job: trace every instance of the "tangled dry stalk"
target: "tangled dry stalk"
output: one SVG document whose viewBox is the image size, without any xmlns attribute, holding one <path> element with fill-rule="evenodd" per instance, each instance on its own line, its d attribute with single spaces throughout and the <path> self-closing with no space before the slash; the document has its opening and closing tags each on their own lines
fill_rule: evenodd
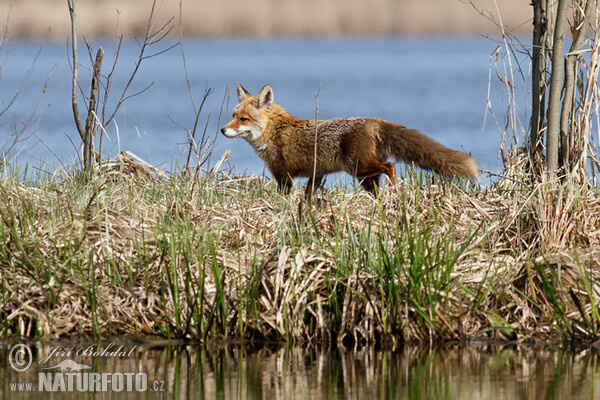
<svg viewBox="0 0 600 400">
<path fill-rule="evenodd" d="M 0 187 L 0 269 L 0 336 L 5 337 L 62 337 L 79 334 L 97 337 L 146 335 L 197 340 L 225 340 L 341 343 L 346 346 L 377 344 L 393 347 L 401 343 L 482 340 L 528 341 L 533 340 L 597 340 L 600 326 L 600 195 L 597 190 L 547 182 L 530 187 L 515 169 L 486 187 L 408 175 L 395 187 L 384 187 L 377 201 L 362 191 L 336 187 L 324 193 L 316 205 L 301 204 L 302 188 L 296 188 L 289 197 L 278 194 L 273 183 L 258 177 L 231 177 L 223 172 L 195 180 L 183 173 L 171 175 L 122 153 L 88 184 L 70 176 L 62 180 L 41 179 L 26 185 L 4 170 Z"/>
</svg>

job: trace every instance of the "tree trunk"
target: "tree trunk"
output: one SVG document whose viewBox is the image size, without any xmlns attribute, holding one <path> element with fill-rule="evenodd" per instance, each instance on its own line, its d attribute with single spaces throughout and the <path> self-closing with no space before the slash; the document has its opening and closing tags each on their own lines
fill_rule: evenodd
<svg viewBox="0 0 600 400">
<path fill-rule="evenodd" d="M 575 27 L 579 26 L 579 29 L 575 31 L 573 41 L 566 59 L 565 66 L 564 96 L 562 110 L 560 128 L 560 146 L 559 161 L 560 165 L 569 168 L 571 164 L 570 156 L 574 139 L 570 129 L 571 122 L 573 117 L 572 112 L 575 90 L 576 60 L 577 56 L 576 52 L 579 51 L 584 42 L 589 19 L 596 2 L 596 0 L 586 0 L 582 18 L 578 21 L 574 22 Z"/>
<path fill-rule="evenodd" d="M 548 123 L 547 127 L 546 150 L 546 167 L 547 171 L 553 173 L 557 171 L 558 167 L 558 145 L 560 125 L 560 116 L 561 96 L 563 87 L 564 57 L 564 39 L 567 22 L 567 17 L 568 7 L 571 0 L 559 0 L 555 25 L 554 38 L 552 53 L 552 66 L 548 109 L 547 116 Z"/>
<path fill-rule="evenodd" d="M 534 173 L 540 170 L 541 165 L 542 143 L 541 132 L 543 128 L 545 120 L 545 103 L 546 81 L 546 59 L 547 53 L 546 44 L 547 22 L 546 12 L 547 12 L 547 0 L 533 0 L 534 15 L 533 22 L 533 41 L 532 64 L 532 112 L 529 150 L 530 150 L 532 172 Z"/>
</svg>

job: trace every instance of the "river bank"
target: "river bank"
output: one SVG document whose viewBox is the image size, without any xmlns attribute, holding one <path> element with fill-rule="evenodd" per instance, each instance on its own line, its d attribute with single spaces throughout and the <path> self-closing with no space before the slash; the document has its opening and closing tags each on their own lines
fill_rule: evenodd
<svg viewBox="0 0 600 400">
<path fill-rule="evenodd" d="M 340 343 L 346 346 L 373 344 L 395 347 L 400 344 L 479 340 L 526 341 L 596 341 L 599 321 L 600 195 L 596 189 L 546 183 L 531 184 L 516 171 L 486 186 L 446 181 L 417 172 L 405 175 L 396 187 L 383 186 L 378 200 L 358 188 L 333 188 L 320 195 L 319 203 L 310 206 L 301 201 L 302 188 L 296 187 L 288 197 L 278 193 L 273 182 L 258 176 L 234 176 L 226 171 L 171 173 L 143 164 L 123 153 L 87 184 L 75 174 L 34 176 L 6 165 L 2 166 L 0 241 L 0 321 L 0 334 L 2 338 L 150 336 L 202 341 L 211 339 L 226 340 Z"/>
</svg>

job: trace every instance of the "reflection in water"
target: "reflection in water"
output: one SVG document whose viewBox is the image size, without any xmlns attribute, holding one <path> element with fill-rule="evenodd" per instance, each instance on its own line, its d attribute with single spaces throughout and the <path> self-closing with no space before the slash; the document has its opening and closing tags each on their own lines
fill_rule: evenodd
<svg viewBox="0 0 600 400">
<path fill-rule="evenodd" d="M 420 348 L 407 348 L 397 352 L 376 350 L 369 348 L 353 351 L 338 349 L 327 350 L 296 347 L 286 348 L 264 348 L 254 351 L 231 346 L 212 349 L 193 346 L 165 345 L 136 345 L 132 343 L 105 343 L 94 345 L 84 354 L 83 349 L 90 345 L 31 345 L 33 361 L 28 371 L 18 373 L 9 364 L 11 344 L 0 346 L 0 392 L 3 398 L 47 398 L 49 394 L 39 392 L 40 373 L 47 374 L 48 379 L 69 375 L 67 371 L 41 369 L 58 365 L 67 358 L 92 368 L 81 372 L 88 375 L 121 372 L 121 376 L 141 372 L 147 375 L 147 392 L 131 392 L 125 397 L 138 398 L 257 398 L 281 399 L 296 398 L 362 398 L 485 399 L 500 398 L 539 399 L 543 398 L 582 399 L 600 398 L 600 376 L 598 352 L 594 349 L 575 351 L 559 351 L 546 347 L 490 347 L 486 346 L 450 347 L 430 351 Z M 16 383 L 32 383 L 35 391 L 18 393 Z M 111 397 L 114 391 L 108 381 L 108 391 L 100 397 Z M 75 389 L 71 397 L 87 397 Z M 65 398 L 65 393 L 55 393 L 55 397 Z M 110 377 L 116 382 L 114 374 Z"/>
</svg>

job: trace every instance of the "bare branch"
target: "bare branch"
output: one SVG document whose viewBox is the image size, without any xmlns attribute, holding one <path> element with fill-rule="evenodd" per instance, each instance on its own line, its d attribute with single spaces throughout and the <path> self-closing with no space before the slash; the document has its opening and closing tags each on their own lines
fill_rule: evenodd
<svg viewBox="0 0 600 400">
<path fill-rule="evenodd" d="M 63 167 L 63 168 L 66 172 L 67 168 L 64 165 L 61 160 L 52 150 L 27 124 L 27 123 L 17 116 L 16 112 L 15 114 L 3 101 L 3 104 L 13 116 L 16 119 L 37 139 L 43 144 L 46 148 L 59 162 Z"/>
<path fill-rule="evenodd" d="M 6 112 L 8 108 L 12 106 L 27 83 L 29 79 L 33 74 L 35 64 L 41 53 L 41 48 L 40 48 L 33 61 L 26 73 L 21 84 L 13 96 L 8 102 L 6 107 L 0 113 L 0 117 Z M 0 46 L 2 46 L 4 42 L 0 39 Z M 1 77 L 2 67 L 0 67 L 0 79 Z"/>
<path fill-rule="evenodd" d="M 154 82 L 153 82 L 149 84 L 144 88 L 140 90 L 139 91 L 125 97 L 124 97 L 122 102 L 124 102 L 130 98 L 137 96 L 145 92 L 151 88 L 154 84 Z"/>
<path fill-rule="evenodd" d="M 195 111 L 195 118 L 193 127 L 191 131 L 191 142 L 194 143 L 195 141 L 195 137 L 199 120 L 200 115 L 206 100 L 211 93 L 212 93 L 213 89 L 206 87 L 203 98 L 199 109 Z M 188 168 L 191 154 L 191 144 L 188 153 L 186 163 L 186 169 Z M 204 144 L 205 139 L 206 127 L 204 133 L 201 139 L 200 143 L 200 147 L 203 147 L 205 143 Z M 189 86 L 189 80 L 188 83 Z M 193 100 L 193 95 L 192 98 Z"/>
<path fill-rule="evenodd" d="M 122 34 L 117 36 L 116 40 L 112 66 L 106 78 L 106 83 L 104 87 L 104 95 L 101 119 L 104 125 L 105 117 L 105 113 L 108 101 L 108 98 L 112 84 L 112 82 L 118 59 L 120 54 L 120 50 L 122 45 L 123 36 Z"/>
<path fill-rule="evenodd" d="M 73 0 L 67 0 L 71 20 L 72 52 L 73 59 L 72 84 L 72 107 L 76 126 L 82 140 L 85 140 L 84 128 L 80 120 L 77 95 L 78 81 L 78 59 L 77 40 L 76 17 Z"/>
<path fill-rule="evenodd" d="M 187 66 L 187 62 L 185 54 L 184 46 L 183 41 L 183 24 L 182 15 L 183 5 L 182 0 L 180 0 L 179 4 L 180 8 L 179 21 L 179 34 L 180 46 L 185 76 L 188 89 L 188 93 L 193 107 L 194 113 L 197 113 L 195 101 L 191 87 L 190 82 Z"/>
<path fill-rule="evenodd" d="M 149 59 L 163 54 L 178 46 L 181 43 L 176 43 L 172 45 L 165 49 L 149 55 L 144 56 L 142 59 L 143 60 Z"/>
<path fill-rule="evenodd" d="M 113 120 L 124 101 L 129 98 L 136 95 L 128 96 L 127 94 L 128 90 L 136 75 L 141 65 L 142 61 L 155 55 L 163 53 L 161 52 L 150 56 L 146 56 L 145 53 L 148 47 L 153 44 L 156 44 L 165 37 L 160 35 L 159 39 L 155 39 L 161 32 L 165 30 L 172 20 L 172 18 L 154 34 L 152 30 L 154 22 L 154 15 L 156 4 L 156 0 L 153 0 L 151 11 L 149 16 L 147 28 L 144 40 L 141 47 L 137 62 L 136 62 L 133 70 L 123 90 L 119 100 L 112 113 L 104 122 L 104 125 L 107 126 Z M 149 87 L 137 93 L 140 94 L 149 88 Z M 168 50 L 176 46 L 171 46 Z"/>
</svg>

